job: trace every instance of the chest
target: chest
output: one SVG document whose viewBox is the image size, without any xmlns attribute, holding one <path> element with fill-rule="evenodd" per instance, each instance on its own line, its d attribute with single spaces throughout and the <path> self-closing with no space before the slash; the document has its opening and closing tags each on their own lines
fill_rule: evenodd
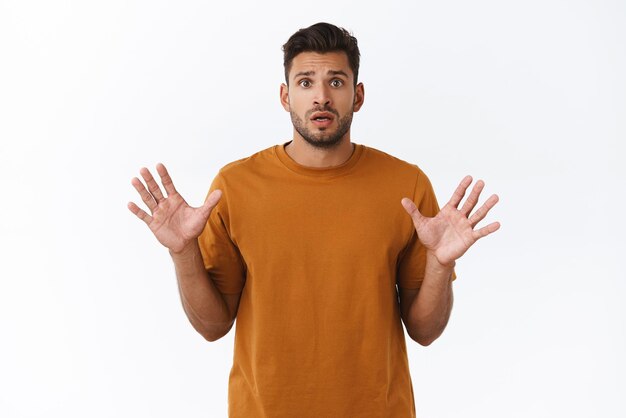
<svg viewBox="0 0 626 418">
<path fill-rule="evenodd" d="M 249 268 L 260 263 L 270 263 L 274 260 L 290 261 L 324 260 L 329 262 L 353 259 L 367 259 L 386 266 L 395 263 L 398 255 L 404 247 L 411 232 L 412 223 L 400 204 L 402 192 L 390 187 L 382 187 L 373 182 L 351 183 L 348 179 L 322 182 L 291 182 L 269 181 L 257 187 L 249 197 L 245 208 L 235 208 L 231 219 L 232 237 Z"/>
</svg>

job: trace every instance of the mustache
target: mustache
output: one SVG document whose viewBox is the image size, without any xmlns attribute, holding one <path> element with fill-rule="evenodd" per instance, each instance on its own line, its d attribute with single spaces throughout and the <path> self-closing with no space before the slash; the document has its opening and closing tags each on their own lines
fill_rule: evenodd
<svg viewBox="0 0 626 418">
<path fill-rule="evenodd" d="M 305 118 L 309 118 L 313 113 L 318 112 L 328 112 L 333 114 L 337 117 L 339 117 L 339 113 L 333 108 L 329 106 L 324 106 L 322 107 L 317 107 L 306 112 L 305 117 Z"/>
</svg>

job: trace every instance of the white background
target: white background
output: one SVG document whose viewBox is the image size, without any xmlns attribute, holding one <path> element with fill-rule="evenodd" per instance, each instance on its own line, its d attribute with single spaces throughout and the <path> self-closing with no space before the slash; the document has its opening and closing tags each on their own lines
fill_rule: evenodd
<svg viewBox="0 0 626 418">
<path fill-rule="evenodd" d="M 465 173 L 486 180 L 486 194 L 497 192 L 502 200 L 488 218 L 502 222 L 502 230 L 480 242 L 458 262 L 453 315 L 445 334 L 428 348 L 407 341 L 419 417 L 626 417 L 625 273 L 618 265 L 625 252 L 623 142 L 626 138 L 626 4 L 622 1 L 460 1 L 310 2 L 18 1 L 0 0 L 0 417 L 226 417 L 228 372 L 232 361 L 233 332 L 215 343 L 208 343 L 190 327 L 181 307 L 169 254 L 125 207 L 129 200 L 139 201 L 129 181 L 143 167 L 165 162 L 182 194 L 195 206 L 202 202 L 212 178 L 222 165 L 291 138 L 291 125 L 277 98 L 283 75 L 281 46 L 295 30 L 325 20 L 352 30 L 359 40 L 367 101 L 353 124 L 353 141 L 375 147 L 418 165 L 431 177 L 440 201 L 444 203 Z"/>
</svg>

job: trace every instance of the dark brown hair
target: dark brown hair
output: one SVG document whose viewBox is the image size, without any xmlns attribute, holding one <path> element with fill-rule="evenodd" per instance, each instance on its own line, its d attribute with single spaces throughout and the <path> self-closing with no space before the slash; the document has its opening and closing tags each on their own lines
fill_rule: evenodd
<svg viewBox="0 0 626 418">
<path fill-rule="evenodd" d="M 345 52 L 348 58 L 349 64 L 354 76 L 354 85 L 357 84 L 360 56 L 356 38 L 350 34 L 347 30 L 328 23 L 320 22 L 309 27 L 301 29 L 292 35 L 282 48 L 284 55 L 284 62 L 285 78 L 288 85 L 289 83 L 288 76 L 294 57 L 303 52 L 312 52 L 323 53 L 341 51 Z"/>
</svg>

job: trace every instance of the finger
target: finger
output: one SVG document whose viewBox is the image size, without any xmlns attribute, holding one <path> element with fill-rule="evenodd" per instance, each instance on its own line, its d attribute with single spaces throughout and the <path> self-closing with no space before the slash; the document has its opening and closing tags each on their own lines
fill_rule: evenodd
<svg viewBox="0 0 626 418">
<path fill-rule="evenodd" d="M 163 185 L 168 196 L 173 196 L 171 195 L 178 193 L 169 174 L 166 168 L 162 163 L 157 163 L 157 171 L 161 179 Z"/>
<path fill-rule="evenodd" d="M 208 218 L 208 217 L 213 209 L 217 204 L 221 198 L 222 194 L 221 190 L 217 189 L 208 195 L 202 207 L 201 208 L 205 217 Z"/>
<path fill-rule="evenodd" d="M 450 205 L 457 209 L 460 202 L 464 196 L 465 192 L 468 187 L 472 182 L 472 177 L 469 175 L 464 178 L 456 189 L 448 203 Z"/>
<path fill-rule="evenodd" d="M 489 211 L 499 200 L 498 196 L 494 194 L 488 198 L 485 202 L 469 219 L 470 223 L 473 228 L 487 215 Z"/>
<path fill-rule="evenodd" d="M 158 184 L 157 184 L 149 170 L 144 167 L 139 170 L 141 175 L 144 179 L 148 187 L 148 189 L 153 196 L 157 203 L 164 199 L 164 197 Z"/>
<path fill-rule="evenodd" d="M 424 221 L 424 217 L 419 211 L 419 210 L 415 204 L 411 199 L 405 197 L 401 200 L 401 204 L 413 220 L 415 225 L 419 225 Z"/>
<path fill-rule="evenodd" d="M 135 176 L 130 182 L 137 191 L 142 199 L 142 200 L 148 207 L 153 213 L 157 206 L 156 200 L 155 202 L 153 195 L 148 192 L 143 183 Z"/>
<path fill-rule="evenodd" d="M 477 203 L 479 199 L 480 194 L 484 187 L 484 182 L 480 179 L 474 186 L 470 194 L 460 210 L 463 215 L 467 217 L 474 208 Z"/>
<path fill-rule="evenodd" d="M 496 231 L 500 228 L 500 223 L 498 222 L 494 222 L 473 232 L 473 236 L 475 240 L 477 240 L 486 236 Z"/>
<path fill-rule="evenodd" d="M 133 213 L 140 219 L 146 223 L 146 225 L 150 225 L 152 221 L 152 217 L 145 212 L 145 211 L 138 207 L 135 203 L 131 202 L 129 202 L 127 206 L 129 210 Z"/>
</svg>

